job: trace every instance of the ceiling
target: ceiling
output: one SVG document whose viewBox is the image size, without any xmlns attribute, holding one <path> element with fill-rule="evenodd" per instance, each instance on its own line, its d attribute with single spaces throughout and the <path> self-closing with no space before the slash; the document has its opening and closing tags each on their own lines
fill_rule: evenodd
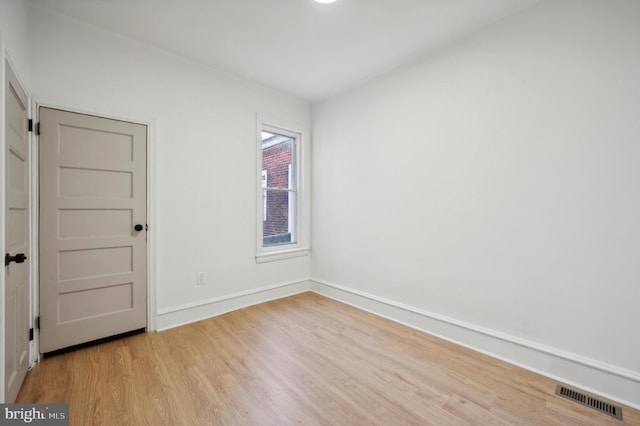
<svg viewBox="0 0 640 426">
<path fill-rule="evenodd" d="M 197 61 L 211 67 L 262 83 L 312 102 L 320 101 L 426 54 L 433 49 L 531 5 L 539 0 L 339 0 L 332 4 L 321 4 L 308 0 L 32 0 L 32 4 L 143 42 Z"/>
</svg>

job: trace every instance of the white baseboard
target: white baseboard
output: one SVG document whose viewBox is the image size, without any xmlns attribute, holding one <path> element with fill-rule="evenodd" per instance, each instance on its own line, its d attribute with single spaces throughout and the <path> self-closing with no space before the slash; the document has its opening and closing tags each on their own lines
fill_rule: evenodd
<svg viewBox="0 0 640 426">
<path fill-rule="evenodd" d="M 310 289 L 314 292 L 405 325 L 537 373 L 634 408 L 640 410 L 640 373 L 590 359 L 537 343 L 416 308 L 360 291 L 311 277 Z"/>
<path fill-rule="evenodd" d="M 282 298 L 310 290 L 310 283 L 307 278 L 298 280 L 259 288 L 187 304 L 158 310 L 156 321 L 156 330 L 160 331 L 168 329 L 220 315 L 246 307 Z"/>
</svg>

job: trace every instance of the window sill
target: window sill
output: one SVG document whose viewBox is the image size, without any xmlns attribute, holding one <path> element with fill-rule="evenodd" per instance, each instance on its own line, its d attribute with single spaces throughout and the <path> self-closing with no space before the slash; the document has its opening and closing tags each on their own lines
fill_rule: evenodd
<svg viewBox="0 0 640 426">
<path fill-rule="evenodd" d="M 287 259 L 309 255 L 311 249 L 305 248 L 294 248 L 296 249 L 279 250 L 281 251 L 264 252 L 255 256 L 256 263 L 263 263 Z"/>
</svg>

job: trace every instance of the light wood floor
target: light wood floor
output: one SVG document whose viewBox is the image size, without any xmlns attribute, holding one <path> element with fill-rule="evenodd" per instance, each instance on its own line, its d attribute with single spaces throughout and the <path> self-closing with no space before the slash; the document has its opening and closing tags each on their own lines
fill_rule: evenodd
<svg viewBox="0 0 640 426">
<path fill-rule="evenodd" d="M 348 425 L 381 424 L 487 425 L 492 424 L 525 425 L 640 425 L 640 412 L 623 406 L 624 421 L 618 420 L 554 395 L 556 382 L 538 375 L 312 293 L 306 293 L 162 332 L 135 336 L 45 359 L 29 373 L 17 400 L 23 403 L 69 403 L 71 425 L 284 425 L 297 424 Z"/>
</svg>

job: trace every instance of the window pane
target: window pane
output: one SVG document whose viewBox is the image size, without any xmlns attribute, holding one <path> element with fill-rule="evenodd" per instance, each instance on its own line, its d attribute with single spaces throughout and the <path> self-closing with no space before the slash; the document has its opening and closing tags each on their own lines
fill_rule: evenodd
<svg viewBox="0 0 640 426">
<path fill-rule="evenodd" d="M 295 214 L 295 192 L 290 191 L 272 190 L 265 190 L 266 196 L 266 212 L 265 219 L 263 223 L 263 246 L 269 246 L 293 243 L 295 242 L 294 222 Z"/>
<path fill-rule="evenodd" d="M 268 132 L 263 132 L 262 147 L 262 169 L 264 174 L 268 177 L 267 186 L 271 188 L 294 189 L 294 183 L 291 177 L 290 169 L 292 168 L 294 156 L 294 139 L 288 136 L 281 135 Z"/>
<path fill-rule="evenodd" d="M 280 134 L 269 129 L 262 131 L 261 160 L 262 166 L 263 206 L 263 247 L 295 243 L 295 193 L 296 189 L 295 174 L 295 138 L 291 136 Z"/>
</svg>

